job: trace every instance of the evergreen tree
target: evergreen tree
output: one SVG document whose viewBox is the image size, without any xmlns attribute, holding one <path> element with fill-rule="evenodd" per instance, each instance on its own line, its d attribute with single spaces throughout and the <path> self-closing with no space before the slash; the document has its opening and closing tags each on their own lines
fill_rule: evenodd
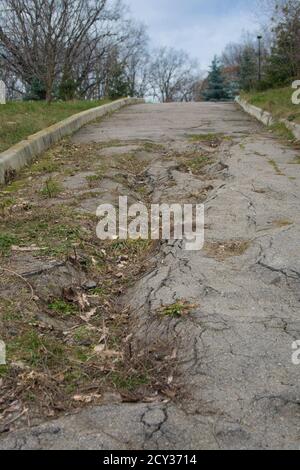
<svg viewBox="0 0 300 470">
<path fill-rule="evenodd" d="M 233 100 L 239 95 L 240 89 L 239 82 L 236 80 L 230 80 L 227 85 L 227 87 L 228 99 Z"/>
<path fill-rule="evenodd" d="M 216 56 L 213 60 L 211 67 L 211 70 L 208 77 L 208 82 L 206 90 L 203 93 L 203 98 L 207 101 L 216 101 L 225 100 L 229 99 L 229 96 L 226 84 L 223 76 L 222 69 L 219 61 Z"/>
<path fill-rule="evenodd" d="M 64 74 L 58 88 L 58 98 L 64 101 L 67 101 L 74 100 L 76 96 L 77 84 L 75 80 L 67 74 Z"/>
<path fill-rule="evenodd" d="M 126 97 L 130 95 L 130 85 L 126 76 L 124 69 L 121 64 L 116 63 L 112 70 L 108 81 L 107 88 L 107 96 L 112 100 Z"/>
<path fill-rule="evenodd" d="M 46 89 L 43 83 L 36 77 L 34 77 L 31 81 L 30 85 L 27 88 L 26 94 L 24 98 L 24 101 L 38 101 L 45 100 L 46 98 Z"/>
</svg>

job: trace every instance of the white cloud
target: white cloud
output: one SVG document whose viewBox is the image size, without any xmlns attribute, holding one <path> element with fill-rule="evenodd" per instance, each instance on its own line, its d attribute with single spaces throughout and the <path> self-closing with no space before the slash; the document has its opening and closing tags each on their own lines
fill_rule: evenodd
<svg viewBox="0 0 300 470">
<path fill-rule="evenodd" d="M 251 8 L 254 0 L 213 0 L 209 2 L 202 0 L 127 0 L 135 17 L 143 21 L 148 26 L 152 43 L 156 46 L 162 45 L 185 49 L 195 58 L 198 59 L 202 69 L 207 69 L 214 55 L 220 54 L 228 42 L 239 40 L 243 32 L 247 30 L 254 31 L 257 27 Z"/>
</svg>

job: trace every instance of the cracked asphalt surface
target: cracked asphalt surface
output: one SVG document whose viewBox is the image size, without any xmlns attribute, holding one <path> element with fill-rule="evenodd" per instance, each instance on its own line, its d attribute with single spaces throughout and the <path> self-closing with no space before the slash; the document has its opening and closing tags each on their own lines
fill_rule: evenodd
<svg viewBox="0 0 300 470">
<path fill-rule="evenodd" d="M 88 408 L 73 416 L 67 416 L 32 429 L 13 433 L 0 439 L 0 449 L 90 449 L 121 450 L 284 449 L 299 449 L 300 391 L 300 368 L 292 364 L 292 343 L 300 338 L 299 301 L 300 266 L 299 256 L 300 242 L 299 234 L 300 166 L 294 162 L 298 152 L 280 140 L 231 104 L 198 104 L 139 105 L 127 108 L 100 123 L 87 126 L 72 138 L 76 142 L 103 142 L 118 138 L 126 148 L 132 141 L 149 140 L 169 148 L 168 158 L 154 150 L 145 175 L 154 202 L 188 202 L 205 194 L 206 247 L 200 252 L 185 252 L 182 242 L 162 242 L 151 271 L 136 283 L 123 300 L 132 313 L 132 331 L 136 344 L 146 347 L 157 341 L 175 346 L 177 358 L 177 380 L 184 390 L 181 399 L 155 403 L 119 404 Z M 222 133 L 225 137 L 215 152 L 214 162 L 207 170 L 205 178 L 180 170 L 174 155 L 186 151 L 190 145 L 188 134 Z M 196 306 L 194 311 L 184 318 L 160 319 L 156 313 L 161 307 L 171 305 L 179 299 L 184 299 Z M 237 240 L 246 247 L 238 253 L 229 251 Z"/>
</svg>

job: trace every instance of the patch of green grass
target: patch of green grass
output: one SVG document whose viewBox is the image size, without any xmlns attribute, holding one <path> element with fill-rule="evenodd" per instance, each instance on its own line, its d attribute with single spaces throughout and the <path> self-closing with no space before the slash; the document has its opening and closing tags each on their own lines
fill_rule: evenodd
<svg viewBox="0 0 300 470">
<path fill-rule="evenodd" d="M 140 185 L 140 184 L 135 187 L 135 191 L 140 194 L 141 197 L 146 197 L 148 193 L 148 190 L 146 185 Z"/>
<path fill-rule="evenodd" d="M 120 255 L 125 251 L 132 250 L 135 252 L 140 252 L 140 250 L 144 250 L 144 249 L 148 248 L 150 243 L 149 240 L 133 240 L 127 239 L 129 240 L 117 240 L 112 243 L 111 248 L 115 253 Z"/>
<path fill-rule="evenodd" d="M 15 323 L 21 320 L 22 320 L 22 316 L 20 312 L 16 307 L 16 306 L 13 301 L 5 299 L 1 299 L 0 306 L 0 312 L 2 309 L 3 313 L 1 315 L 1 319 L 2 319 L 4 323 L 11 324 L 11 322 L 15 322 Z"/>
<path fill-rule="evenodd" d="M 159 152 L 163 150 L 164 150 L 164 146 L 162 144 L 158 144 L 153 142 L 148 141 L 150 142 L 145 142 L 143 145 L 143 150 L 147 151 L 148 152 Z"/>
<path fill-rule="evenodd" d="M 227 135 L 225 135 L 222 133 L 208 133 L 206 134 L 189 134 L 188 137 L 192 142 L 201 142 L 213 144 L 219 144 L 223 141 L 232 141 L 232 137 Z"/>
<path fill-rule="evenodd" d="M 251 104 L 259 107 L 271 113 L 277 119 L 281 118 L 285 118 L 289 120 L 296 123 L 300 123 L 300 106 L 292 104 L 292 95 L 295 91 L 290 87 L 286 87 L 282 88 L 272 89 L 261 92 L 242 93 L 241 96 L 245 99 Z"/>
<path fill-rule="evenodd" d="M 54 301 L 48 305 L 49 309 L 55 312 L 60 315 L 64 316 L 64 317 L 73 315 L 77 312 L 75 306 L 62 300 L 59 299 Z"/>
<path fill-rule="evenodd" d="M 141 254 L 148 249 L 151 245 L 151 241 L 147 240 L 131 240 L 129 239 L 124 241 L 118 240 L 112 243 L 112 244 L 111 248 L 114 253 L 115 257 L 116 256 L 129 253 L 129 255 L 137 255 Z"/>
<path fill-rule="evenodd" d="M 16 204 L 16 200 L 14 198 L 8 197 L 6 198 L 2 198 L 4 199 L 0 200 L 0 213 L 4 214 L 4 213 L 6 209 L 11 207 Z"/>
<path fill-rule="evenodd" d="M 162 315 L 167 317 L 180 318 L 190 313 L 196 306 L 189 303 L 185 301 L 179 301 L 177 302 L 161 309 L 161 311 Z"/>
<path fill-rule="evenodd" d="M 189 134 L 188 137 L 192 142 L 210 142 L 210 143 L 220 139 L 221 139 L 225 138 L 223 134 L 213 133 L 208 133 L 206 134 Z"/>
<path fill-rule="evenodd" d="M 202 154 L 193 154 L 189 156 L 188 156 L 184 159 L 182 164 L 181 167 L 186 171 L 192 171 L 193 174 L 199 174 L 210 162 L 211 164 L 211 159 L 208 155 Z"/>
<path fill-rule="evenodd" d="M 55 102 L 49 105 L 45 102 L 9 102 L 4 106 L 0 106 L 0 152 L 3 152 L 11 146 L 25 139 L 29 136 L 66 118 L 77 113 L 108 103 L 110 100 L 102 100 L 100 101 L 83 101 Z"/>
<path fill-rule="evenodd" d="M 74 216 L 73 210 L 60 205 L 45 211 L 42 208 L 33 210 L 30 214 L 28 214 L 25 220 L 21 217 L 20 220 L 11 218 L 2 224 L 0 222 L 0 233 L 13 237 L 9 244 L 28 246 L 34 244 L 39 247 L 43 248 L 43 254 L 51 256 L 65 256 L 70 253 L 73 249 L 74 244 L 81 243 L 81 226 Z M 5 244 L 9 242 L 6 239 Z"/>
<path fill-rule="evenodd" d="M 57 182 L 51 178 L 48 178 L 45 183 L 44 187 L 41 190 L 41 194 L 45 197 L 50 198 L 50 199 L 55 197 L 62 192 L 63 189 L 61 185 Z"/>
<path fill-rule="evenodd" d="M 142 173 L 145 169 L 147 165 L 146 164 L 145 162 L 138 158 L 138 156 L 134 153 L 129 153 L 127 154 L 122 154 L 118 161 L 118 168 L 125 170 L 123 171 L 127 173 L 129 172 L 138 175 Z"/>
<path fill-rule="evenodd" d="M 4 378 L 8 373 L 9 369 L 8 366 L 4 365 L 1 365 L 0 368 L 0 378 Z"/>
<path fill-rule="evenodd" d="M 84 326 L 80 327 L 74 331 L 73 337 L 76 342 L 79 342 L 92 339 L 91 338 L 91 331 L 87 326 Z"/>
<path fill-rule="evenodd" d="M 273 168 L 278 176 L 284 176 L 284 174 L 280 169 L 275 161 L 271 159 L 271 160 L 268 161 L 269 163 Z"/>
<path fill-rule="evenodd" d="M 193 171 L 194 170 L 198 171 L 200 170 L 208 164 L 210 163 L 210 159 L 208 156 L 204 155 L 202 156 L 198 156 L 190 162 L 190 165 Z"/>
<path fill-rule="evenodd" d="M 285 139 L 289 141 L 294 141 L 295 139 L 294 135 L 293 134 L 284 124 L 285 123 L 278 122 L 269 127 L 277 136 L 283 139 Z"/>
<path fill-rule="evenodd" d="M 96 173 L 98 174 L 87 176 L 86 179 L 88 183 L 90 188 L 93 188 L 98 186 L 99 184 L 103 179 L 103 174 L 100 170 Z"/>
<path fill-rule="evenodd" d="M 105 298 L 108 296 L 110 291 L 108 287 L 104 286 L 105 287 L 101 286 L 103 287 L 98 287 L 90 291 L 91 295 L 97 296 L 104 299 Z"/>
<path fill-rule="evenodd" d="M 0 254 L 5 255 L 9 254 L 10 250 L 12 246 L 13 245 L 17 243 L 17 239 L 14 235 L 2 233 L 2 235 L 0 232 Z"/>
<path fill-rule="evenodd" d="M 30 172 L 33 173 L 43 174 L 46 173 L 53 173 L 59 170 L 60 166 L 61 165 L 57 162 L 53 162 L 49 160 L 45 159 L 43 159 L 43 160 L 35 162 L 30 168 Z"/>
<path fill-rule="evenodd" d="M 57 364 L 61 363 L 64 356 L 64 348 L 61 342 L 55 341 L 38 334 L 34 329 L 29 329 L 16 339 L 8 342 L 7 351 L 8 360 L 15 360 L 23 361 L 32 367 L 50 366 L 54 363 Z"/>
<path fill-rule="evenodd" d="M 74 394 L 78 388 L 80 384 L 84 382 L 87 378 L 85 373 L 80 369 L 74 369 L 74 366 L 73 369 L 65 373 L 64 381 L 66 389 L 67 394 Z"/>
<path fill-rule="evenodd" d="M 5 192 L 8 193 L 14 193 L 18 191 L 23 188 L 24 188 L 25 184 L 25 180 L 21 179 L 19 180 L 14 181 L 10 182 L 6 187 L 5 185 Z"/>
<path fill-rule="evenodd" d="M 147 374 L 143 374 L 133 373 L 128 375 L 124 375 L 118 372 L 115 372 L 111 375 L 111 379 L 113 384 L 117 389 L 121 390 L 125 390 L 131 392 L 135 391 L 135 390 L 144 385 L 148 385 L 150 381 L 149 376 L 148 378 Z"/>
</svg>

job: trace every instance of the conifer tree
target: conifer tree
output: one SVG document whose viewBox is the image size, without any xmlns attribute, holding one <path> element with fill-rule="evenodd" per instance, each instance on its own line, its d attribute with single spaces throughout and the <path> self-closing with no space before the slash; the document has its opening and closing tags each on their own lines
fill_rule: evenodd
<svg viewBox="0 0 300 470">
<path fill-rule="evenodd" d="M 225 100 L 229 99 L 227 88 L 222 72 L 222 67 L 221 67 L 219 59 L 215 56 L 212 63 L 210 72 L 207 80 L 208 82 L 207 86 L 203 94 L 203 98 L 207 101 L 218 101 Z"/>
</svg>

